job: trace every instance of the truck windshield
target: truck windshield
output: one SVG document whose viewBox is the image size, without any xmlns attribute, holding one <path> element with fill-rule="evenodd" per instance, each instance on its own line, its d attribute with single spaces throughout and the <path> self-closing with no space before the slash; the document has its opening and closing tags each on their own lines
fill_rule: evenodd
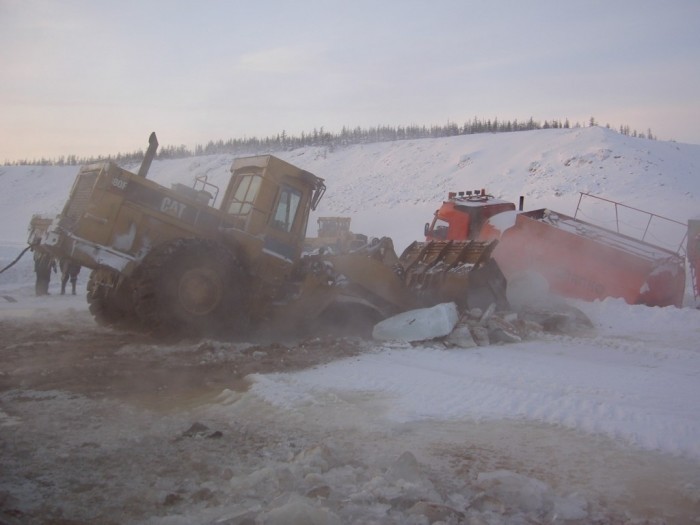
<svg viewBox="0 0 700 525">
<path fill-rule="evenodd" d="M 432 227 L 432 231 L 430 233 L 433 238 L 441 240 L 446 240 L 448 236 L 449 222 L 441 218 L 436 218 L 433 223 Z"/>
</svg>

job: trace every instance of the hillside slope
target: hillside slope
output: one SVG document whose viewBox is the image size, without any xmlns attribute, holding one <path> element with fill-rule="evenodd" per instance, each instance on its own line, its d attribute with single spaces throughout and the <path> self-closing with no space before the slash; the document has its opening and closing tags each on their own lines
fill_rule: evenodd
<svg viewBox="0 0 700 525">
<path fill-rule="evenodd" d="M 550 207 L 564 213 L 574 213 L 580 192 L 590 192 L 684 222 L 689 218 L 700 214 L 700 178 L 697 174 L 700 166 L 700 145 L 679 144 L 626 137 L 607 129 L 594 127 L 476 135 L 370 144 L 330 150 L 323 148 L 306 148 L 274 154 L 326 179 L 328 190 L 310 225 L 308 234 L 315 234 L 315 217 L 321 215 L 345 215 L 353 218 L 352 230 L 374 236 L 391 236 L 399 250 L 422 235 L 422 229 L 448 191 L 484 188 L 496 196 L 516 201 L 520 195 L 525 197 L 526 208 Z M 26 228 L 32 213 L 54 214 L 60 211 L 77 171 L 76 167 L 13 166 L 0 168 L 0 181 L 5 189 L 0 196 L 0 241 L 23 244 L 26 239 Z M 227 182 L 232 158 L 229 154 L 153 162 L 149 177 L 163 184 L 178 182 L 190 184 L 194 176 L 204 174 L 223 189 Z"/>
</svg>

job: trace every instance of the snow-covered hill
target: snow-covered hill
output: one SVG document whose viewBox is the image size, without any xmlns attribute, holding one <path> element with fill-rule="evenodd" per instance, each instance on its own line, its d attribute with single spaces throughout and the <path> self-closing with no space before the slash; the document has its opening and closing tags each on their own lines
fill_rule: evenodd
<svg viewBox="0 0 700 525">
<path fill-rule="evenodd" d="M 589 192 L 681 221 L 700 214 L 700 145 L 680 144 L 627 137 L 605 128 L 593 127 L 465 136 L 368 144 L 330 150 L 326 148 L 306 148 L 274 154 L 327 180 L 328 191 L 315 215 L 343 215 L 353 217 L 352 230 L 374 236 L 391 236 L 399 250 L 422 236 L 423 227 L 449 191 L 484 188 L 496 196 L 516 201 L 524 195 L 526 209 L 549 207 L 564 213 L 574 213 L 580 192 Z M 23 243 L 26 239 L 26 227 L 33 213 L 59 213 L 77 171 L 76 167 L 5 166 L 0 168 L 0 182 L 4 188 L 0 198 L 0 240 Z M 222 188 L 226 185 L 233 156 L 217 155 L 154 162 L 148 176 L 163 185 L 175 182 L 191 184 L 195 176 L 205 174 Z M 308 234 L 315 234 L 315 223 L 312 216 Z"/>
</svg>

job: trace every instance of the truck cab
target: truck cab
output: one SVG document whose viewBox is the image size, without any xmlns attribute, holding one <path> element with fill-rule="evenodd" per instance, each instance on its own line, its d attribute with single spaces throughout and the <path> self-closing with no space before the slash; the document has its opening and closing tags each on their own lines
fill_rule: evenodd
<svg viewBox="0 0 700 525">
<path fill-rule="evenodd" d="M 489 240 L 495 236 L 484 231 L 484 226 L 491 217 L 507 211 L 513 211 L 517 208 L 514 203 L 494 198 L 492 195 L 488 195 L 485 189 L 470 191 L 450 192 L 447 199 L 435 213 L 432 222 L 425 224 L 424 232 L 427 241 L 466 240 Z"/>
</svg>

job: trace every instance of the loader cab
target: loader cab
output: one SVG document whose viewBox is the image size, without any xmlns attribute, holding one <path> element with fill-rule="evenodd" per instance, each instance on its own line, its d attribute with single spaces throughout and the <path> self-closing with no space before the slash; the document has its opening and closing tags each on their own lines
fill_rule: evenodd
<svg viewBox="0 0 700 525">
<path fill-rule="evenodd" d="M 432 222 L 425 224 L 424 233 L 427 241 L 467 240 L 483 239 L 482 231 L 484 226 L 491 217 L 506 211 L 514 211 L 516 208 L 514 203 L 494 198 L 483 190 L 450 192 L 448 198 L 436 212 Z"/>
<path fill-rule="evenodd" d="M 277 259 L 287 265 L 296 262 L 300 257 L 310 211 L 316 207 L 325 189 L 323 180 L 282 160 L 270 155 L 236 158 L 231 169 L 232 177 L 221 204 L 223 215 L 223 229 L 233 231 L 239 242 L 255 247 L 249 249 Z"/>
</svg>

